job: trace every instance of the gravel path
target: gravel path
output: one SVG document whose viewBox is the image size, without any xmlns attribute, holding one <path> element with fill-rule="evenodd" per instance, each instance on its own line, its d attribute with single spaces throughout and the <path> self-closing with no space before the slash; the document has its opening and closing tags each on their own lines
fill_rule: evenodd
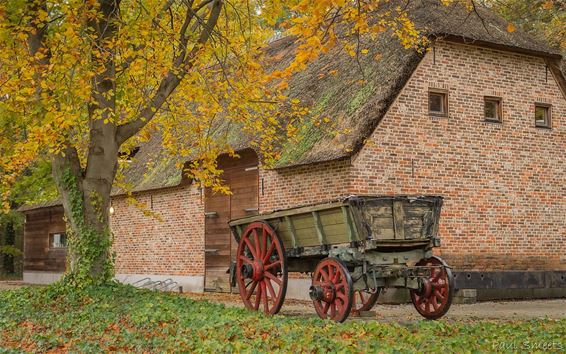
<svg viewBox="0 0 566 354">
<path fill-rule="evenodd" d="M 466 321 L 489 320 L 501 321 L 524 320 L 547 317 L 553 319 L 566 318 L 566 299 L 556 299 L 554 300 L 540 300 L 520 301 L 480 302 L 473 304 L 453 304 L 449 311 L 444 318 L 449 321 Z M 385 322 L 414 322 L 422 319 L 411 304 L 393 305 L 377 304 L 371 312 L 364 314 L 364 317 L 355 318 L 349 317 L 353 320 L 366 320 L 375 319 Z M 316 316 L 312 303 L 308 301 L 286 299 L 280 314 L 291 316 Z M 196 299 L 208 300 L 214 302 L 222 303 L 228 306 L 243 307 L 238 294 L 218 294 L 210 293 L 204 294 L 188 293 L 183 295 Z"/>
</svg>

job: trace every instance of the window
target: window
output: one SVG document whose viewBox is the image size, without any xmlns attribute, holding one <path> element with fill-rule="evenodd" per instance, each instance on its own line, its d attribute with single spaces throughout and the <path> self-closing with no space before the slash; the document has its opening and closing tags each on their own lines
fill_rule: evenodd
<svg viewBox="0 0 566 354">
<path fill-rule="evenodd" d="M 448 94 L 446 91 L 434 90 L 430 90 L 429 93 L 429 114 L 436 116 L 448 116 Z"/>
<path fill-rule="evenodd" d="M 551 106 L 547 104 L 546 104 L 539 103 L 535 104 L 535 126 L 538 127 L 550 128 L 551 126 Z"/>
<path fill-rule="evenodd" d="M 501 98 L 495 97 L 484 97 L 484 118 L 486 121 L 501 122 L 502 120 L 502 109 Z"/>
<path fill-rule="evenodd" d="M 50 248 L 60 249 L 68 247 L 67 246 L 67 235 L 64 233 L 52 233 L 54 234 L 50 234 Z"/>
</svg>

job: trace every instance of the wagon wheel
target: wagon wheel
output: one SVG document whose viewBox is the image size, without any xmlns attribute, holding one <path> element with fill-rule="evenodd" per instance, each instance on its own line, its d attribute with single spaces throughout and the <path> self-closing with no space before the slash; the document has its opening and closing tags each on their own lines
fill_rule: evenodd
<svg viewBox="0 0 566 354">
<path fill-rule="evenodd" d="M 410 290 L 412 302 L 419 313 L 427 319 L 437 319 L 443 316 L 447 312 L 451 305 L 454 293 L 454 278 L 450 269 L 444 261 L 438 257 L 433 257 L 421 260 L 415 265 L 420 266 L 426 266 L 430 267 L 430 276 L 426 278 L 422 279 L 421 288 L 417 290 Z"/>
<path fill-rule="evenodd" d="M 380 288 L 375 289 L 364 289 L 356 290 L 353 295 L 354 299 L 351 311 L 358 313 L 362 311 L 370 311 L 373 307 L 377 301 L 380 293 Z"/>
<path fill-rule="evenodd" d="M 263 222 L 254 222 L 247 227 L 242 234 L 237 250 L 236 271 L 236 278 L 242 300 L 248 309 L 257 310 L 261 309 L 267 314 L 275 314 L 279 312 L 284 301 L 286 292 L 288 275 L 287 270 L 287 261 L 283 245 L 279 237 L 269 225 Z"/>
<path fill-rule="evenodd" d="M 323 319 L 328 318 L 338 322 L 342 322 L 346 320 L 351 310 L 353 302 L 353 283 L 349 272 L 343 263 L 339 260 L 335 258 L 325 258 L 319 262 L 313 274 L 312 285 L 310 288 L 310 296 L 313 301 L 316 312 Z"/>
</svg>

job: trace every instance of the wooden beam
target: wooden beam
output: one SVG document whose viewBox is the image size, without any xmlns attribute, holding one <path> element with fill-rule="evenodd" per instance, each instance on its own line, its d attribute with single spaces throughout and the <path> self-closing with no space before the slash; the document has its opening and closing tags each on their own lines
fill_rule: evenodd
<svg viewBox="0 0 566 354">
<path fill-rule="evenodd" d="M 308 206 L 300 207 L 277 211 L 269 213 L 237 219 L 230 222 L 229 225 L 232 226 L 243 224 L 248 224 L 255 221 L 263 221 L 289 216 L 308 213 L 311 213 L 312 211 L 329 210 L 347 205 L 348 202 L 340 201 L 338 202 L 326 203 Z"/>
<path fill-rule="evenodd" d="M 404 224 L 405 214 L 403 208 L 403 201 L 394 201 L 393 204 L 394 231 L 394 238 L 397 240 L 405 240 L 404 229 Z"/>
<path fill-rule="evenodd" d="M 297 248 L 298 246 L 296 231 L 292 221 L 290 217 L 288 216 L 284 216 L 284 218 L 286 222 L 291 235 L 292 243 L 293 248 Z"/>
<path fill-rule="evenodd" d="M 350 215 L 349 210 L 346 206 L 341 207 L 344 219 L 344 222 L 347 230 L 348 236 L 350 242 L 357 241 L 357 235 Z"/>
<path fill-rule="evenodd" d="M 323 226 L 321 222 L 320 217 L 317 211 L 313 211 L 312 214 L 314 221 L 315 226 L 317 233 L 318 238 L 321 245 L 326 245 L 328 244 L 325 232 L 324 231 Z"/>
</svg>

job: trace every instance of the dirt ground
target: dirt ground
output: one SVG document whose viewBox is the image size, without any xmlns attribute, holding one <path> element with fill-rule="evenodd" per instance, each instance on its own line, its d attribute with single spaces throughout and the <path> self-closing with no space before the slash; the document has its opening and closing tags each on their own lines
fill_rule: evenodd
<svg viewBox="0 0 566 354">
<path fill-rule="evenodd" d="M 501 321 L 524 320 L 547 317 L 553 319 L 566 318 L 566 299 L 549 300 L 481 302 L 473 304 L 453 304 L 444 318 L 449 321 L 466 321 L 489 320 Z M 350 320 L 377 320 L 385 322 L 414 322 L 423 318 L 417 313 L 412 304 L 392 305 L 377 304 L 371 312 L 367 313 L 362 317 L 354 318 L 350 316 Z M 308 301 L 286 299 L 280 314 L 291 316 L 316 316 L 312 303 Z M 239 296 L 235 294 L 193 293 L 186 293 L 185 296 L 195 299 L 207 300 L 224 304 L 228 306 L 243 306 Z"/>
<path fill-rule="evenodd" d="M 22 281 L 14 280 L 4 280 L 0 281 L 0 290 L 2 290 L 15 289 L 25 285 Z"/>
</svg>

